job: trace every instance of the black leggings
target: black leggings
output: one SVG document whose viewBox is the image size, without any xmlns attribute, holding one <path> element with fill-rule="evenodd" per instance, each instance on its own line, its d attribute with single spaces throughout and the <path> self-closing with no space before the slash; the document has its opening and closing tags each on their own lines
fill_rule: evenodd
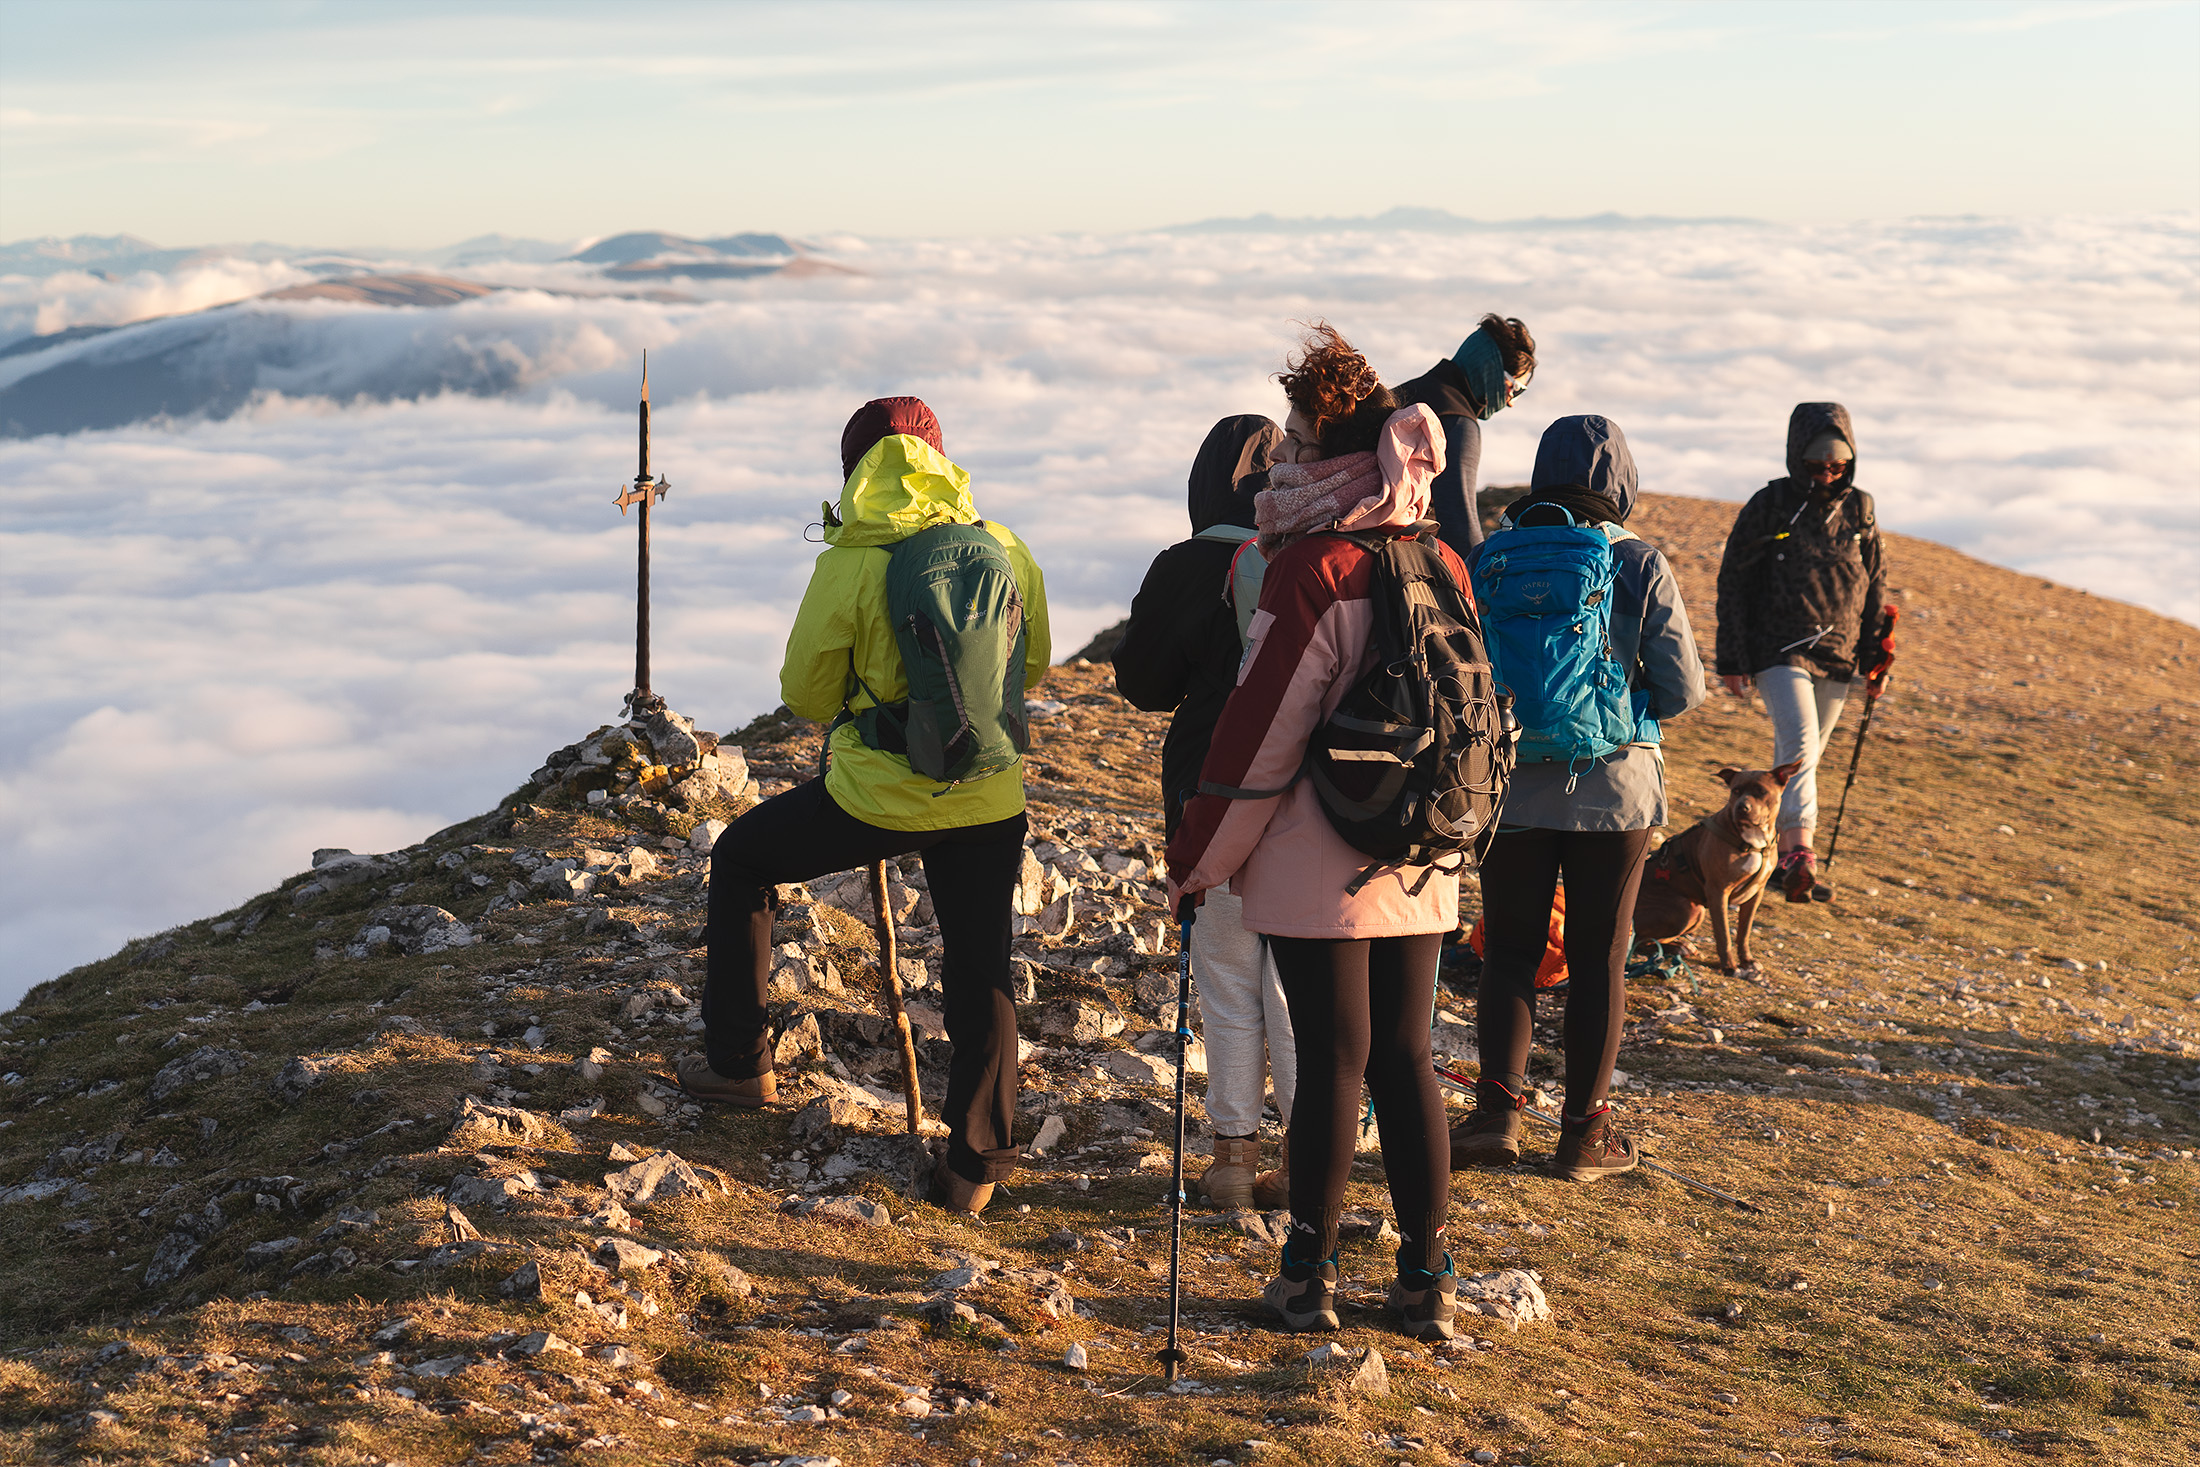
<svg viewBox="0 0 2200 1467">
<path fill-rule="evenodd" d="M 1586 1117 L 1605 1103 L 1624 1021 L 1625 964 L 1632 931 L 1632 913 L 1651 831 L 1591 832 L 1500 828 L 1480 866 L 1486 946 L 1478 999 L 1478 1040 L 1483 1078 L 1525 1077 L 1532 1040 L 1536 973 L 1547 945 L 1550 913 L 1560 872 L 1565 880 L 1564 944 L 1569 978 L 1563 1029 L 1566 1113 Z"/>
<path fill-rule="evenodd" d="M 751 1078 L 771 1068 L 767 1028 L 772 915 L 777 886 L 920 851 L 941 936 L 944 1021 L 953 1050 L 942 1117 L 949 1127 L 948 1167 L 969 1182 L 1000 1181 L 1013 1171 L 1016 1152 L 1011 1133 L 1018 1077 L 1017 1027 L 1009 966 L 1012 902 L 1027 823 L 1024 814 L 978 826 L 908 832 L 869 825 L 838 807 L 819 777 L 753 807 L 721 835 L 712 852 L 707 977 L 703 1000 L 706 1056 L 712 1069 L 726 1078 Z"/>
<path fill-rule="evenodd" d="M 1363 940 L 1269 939 L 1293 1023 L 1299 1080 L 1289 1130 L 1293 1257 L 1318 1262 L 1336 1252 L 1343 1199 L 1353 1161 L 1363 1078 L 1373 1099 L 1396 1222 L 1401 1238 L 1399 1267 L 1440 1270 L 1449 1181 L 1449 1149 L 1443 1105 L 1432 1067 L 1430 1026 L 1441 933 Z"/>
</svg>

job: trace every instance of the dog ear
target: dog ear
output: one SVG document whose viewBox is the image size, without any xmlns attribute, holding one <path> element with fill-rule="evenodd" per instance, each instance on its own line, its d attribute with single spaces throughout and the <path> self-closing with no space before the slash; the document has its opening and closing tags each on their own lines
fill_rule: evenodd
<svg viewBox="0 0 2200 1467">
<path fill-rule="evenodd" d="M 1767 773 L 1776 786 L 1784 787 L 1803 767 L 1802 760 L 1797 760 L 1777 766 Z"/>
<path fill-rule="evenodd" d="M 1715 772 L 1714 776 L 1731 787 L 1736 780 L 1751 772 L 1732 767 L 1724 767 Z"/>
</svg>

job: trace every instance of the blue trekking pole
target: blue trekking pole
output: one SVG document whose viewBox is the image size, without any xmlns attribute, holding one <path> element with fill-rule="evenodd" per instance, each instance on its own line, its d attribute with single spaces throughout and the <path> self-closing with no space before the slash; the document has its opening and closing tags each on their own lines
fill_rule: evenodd
<svg viewBox="0 0 2200 1467">
<path fill-rule="evenodd" d="M 1193 1037 L 1189 1028 L 1189 1009 L 1192 993 L 1192 975 L 1189 944 L 1197 908 L 1193 897 L 1187 894 L 1180 903 L 1177 915 L 1180 926 L 1176 1038 L 1175 1135 L 1171 1190 L 1172 1207 L 1169 1285 L 1169 1317 L 1166 1347 L 1157 1355 L 1168 1381 L 1178 1380 L 1186 1355 L 1179 1345 L 1180 1271 L 1183 1208 L 1185 1203 L 1184 1164 L 1186 1120 L 1186 1085 L 1188 1047 Z"/>
</svg>

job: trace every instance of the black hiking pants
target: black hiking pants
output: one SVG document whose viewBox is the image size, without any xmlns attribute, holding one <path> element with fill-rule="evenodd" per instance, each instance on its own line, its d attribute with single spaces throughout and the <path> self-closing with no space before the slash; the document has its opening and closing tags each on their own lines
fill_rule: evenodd
<svg viewBox="0 0 2200 1467">
<path fill-rule="evenodd" d="M 943 944 L 944 1021 L 953 1050 L 943 1114 L 950 1132 L 947 1166 L 970 1183 L 1004 1180 L 1013 1170 L 1016 1152 L 1011 1133 L 1018 1077 L 1017 1029 L 1009 964 L 1013 897 L 1027 825 L 1025 816 L 960 828 L 910 832 L 873 826 L 847 813 L 830 797 L 821 776 L 764 802 L 730 825 L 713 847 L 706 984 L 703 999 L 706 1056 L 712 1069 L 728 1079 L 749 1079 L 771 1069 L 767 1013 L 776 887 L 920 851 Z"/>
<path fill-rule="evenodd" d="M 1363 1079 L 1372 1097 L 1400 1240 L 1399 1267 L 1440 1269 L 1449 1180 L 1449 1145 L 1444 1108 L 1432 1066 L 1430 1024 L 1442 933 L 1359 940 L 1269 938 L 1291 1017 L 1298 1063 L 1297 1091 L 1289 1124 L 1292 1254 L 1302 1262 L 1325 1260 L 1336 1252 L 1343 1200 L 1355 1154 Z"/>
<path fill-rule="evenodd" d="M 1567 894 L 1563 933 L 1568 976 L 1563 1032 L 1566 1113 L 1589 1116 L 1606 1100 L 1624 1023 L 1625 965 L 1632 932 L 1632 914 L 1651 831 L 1586 832 L 1501 827 L 1480 866 L 1486 949 L 1478 994 L 1478 1042 L 1483 1079 L 1526 1074 L 1533 1032 L 1536 973 L 1546 949 L 1555 890 L 1562 872 Z"/>
</svg>

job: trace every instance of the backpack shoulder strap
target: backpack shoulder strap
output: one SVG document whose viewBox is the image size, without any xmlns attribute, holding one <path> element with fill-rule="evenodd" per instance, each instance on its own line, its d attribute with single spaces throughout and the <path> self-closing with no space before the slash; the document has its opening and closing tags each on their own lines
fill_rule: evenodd
<svg viewBox="0 0 2200 1467">
<path fill-rule="evenodd" d="M 1231 524 L 1215 524 L 1195 533 L 1191 538 L 1195 540 L 1217 541 L 1237 545 L 1253 539 L 1257 536 L 1257 530 Z"/>
</svg>

